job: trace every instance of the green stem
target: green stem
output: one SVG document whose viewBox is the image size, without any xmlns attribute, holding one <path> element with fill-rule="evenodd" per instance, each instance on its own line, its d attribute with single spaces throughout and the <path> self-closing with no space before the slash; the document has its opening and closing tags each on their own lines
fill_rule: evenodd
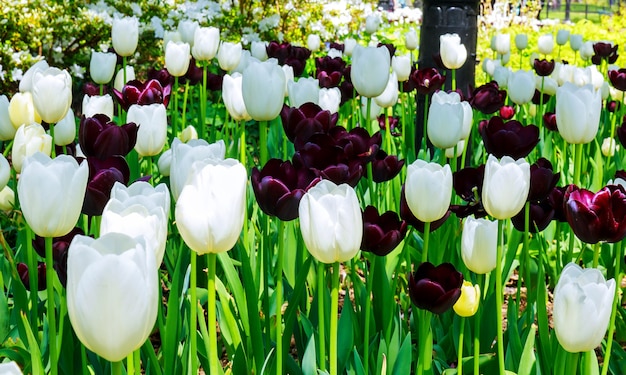
<svg viewBox="0 0 626 375">
<path fill-rule="evenodd" d="M 88 361 L 87 359 L 85 346 L 81 343 L 78 344 L 80 345 L 81 361 L 82 375 L 90 375 L 90 373 L 88 369 Z"/>
<path fill-rule="evenodd" d="M 598 243 L 593 244 L 593 268 L 597 268 L 599 263 L 600 245 L 599 241 Z"/>
<path fill-rule="evenodd" d="M 479 359 L 480 355 L 480 324 L 482 313 L 482 295 L 485 287 L 483 282 L 484 278 L 482 275 L 477 275 L 477 282 L 481 289 L 480 301 L 478 310 L 474 317 L 474 353 L 473 357 L 474 375 L 480 375 L 480 363 Z"/>
<path fill-rule="evenodd" d="M 243 121 L 239 121 L 240 131 L 240 161 L 243 165 L 247 167 L 246 164 L 246 149 L 247 145 L 246 141 L 245 122 Z"/>
<path fill-rule="evenodd" d="M 425 151 L 427 146 L 427 123 L 429 107 L 429 96 L 427 93 L 425 96 L 424 102 L 423 123 L 422 139 L 421 150 Z"/>
<path fill-rule="evenodd" d="M 372 98 L 369 98 L 368 96 L 367 101 L 366 108 L 365 123 L 363 127 L 371 134 L 371 122 L 370 115 Z"/>
<path fill-rule="evenodd" d="M 614 332 L 615 330 L 615 324 L 617 307 L 620 301 L 620 293 L 621 289 L 620 282 L 621 262 L 623 258 L 623 241 L 615 243 L 616 249 L 616 262 L 614 279 L 616 284 L 614 302 L 612 308 L 607 337 L 607 341 L 602 368 L 602 375 L 607 375 L 608 373 L 609 366 L 612 349 Z"/>
<path fill-rule="evenodd" d="M 32 246 L 33 234 L 32 229 L 28 226 L 26 226 L 25 235 L 26 233 L 27 258 L 29 273 L 30 293 L 29 293 L 31 301 L 30 312 L 30 321 L 32 332 L 38 332 L 38 300 L 39 302 L 38 293 L 38 279 L 37 260 Z"/>
<path fill-rule="evenodd" d="M 217 347 L 216 314 L 216 297 L 215 282 L 216 260 L 217 255 L 214 253 L 209 253 L 208 256 L 208 304 L 207 308 L 209 336 L 210 345 L 209 359 L 208 357 L 209 363 L 210 374 L 218 374 L 219 359 Z"/>
<path fill-rule="evenodd" d="M 526 201 L 524 209 L 524 227 L 523 250 L 523 254 L 524 260 L 522 264 L 524 273 L 524 282 L 526 286 L 527 293 L 527 297 L 531 303 L 532 299 L 530 298 L 531 284 L 531 274 L 529 245 L 530 239 L 529 231 L 530 219 L 530 202 Z M 519 293 L 520 293 L 521 283 L 518 283 L 517 288 L 518 295 L 517 301 L 521 301 Z M 533 314 L 528 314 L 529 324 L 532 324 L 532 320 L 534 320 Z"/>
<path fill-rule="evenodd" d="M 187 80 L 185 84 L 185 89 L 183 97 L 182 117 L 181 122 L 181 130 L 184 130 L 186 126 L 186 115 L 187 105 L 189 90 L 189 80 Z"/>
<path fill-rule="evenodd" d="M 200 117 L 199 122 L 200 128 L 200 132 L 199 139 L 206 139 L 206 103 L 207 99 L 206 95 L 207 79 L 207 67 L 206 63 L 203 67 L 203 76 L 200 99 Z"/>
<path fill-rule="evenodd" d="M 581 167 L 582 159 L 582 154 L 583 148 L 582 150 L 583 145 L 581 144 L 575 144 L 574 147 L 574 156 L 575 160 L 574 169 L 574 181 L 573 183 L 577 186 L 581 187 L 580 184 L 580 176 L 582 165 Z"/>
<path fill-rule="evenodd" d="M 325 277 L 325 264 L 321 262 L 318 262 L 317 273 L 317 292 L 318 314 L 318 330 L 320 361 L 319 366 L 321 371 L 326 371 L 326 359 L 325 320 L 324 297 L 324 291 L 326 290 Z"/>
<path fill-rule="evenodd" d="M 452 77 L 451 78 L 451 90 L 454 91 L 456 90 L 456 69 L 452 69 L 451 72 Z"/>
<path fill-rule="evenodd" d="M 425 222 L 424 225 L 423 249 L 422 252 L 422 263 L 427 262 L 428 260 L 429 239 L 430 235 L 430 229 L 431 223 L 429 222 Z"/>
<path fill-rule="evenodd" d="M 374 190 L 373 171 L 373 167 L 371 162 L 368 162 L 366 166 L 368 176 L 367 180 L 368 184 L 368 193 L 370 202 L 370 206 L 371 205 L 377 206 L 377 202 L 375 201 L 376 197 L 375 191 Z"/>
<path fill-rule="evenodd" d="M 122 366 L 122 361 L 119 361 L 115 362 L 111 362 L 111 374 L 114 375 L 122 375 L 123 371 L 122 370 L 123 364 Z"/>
<path fill-rule="evenodd" d="M 55 125 L 51 123 L 49 126 L 50 135 L 52 139 L 51 156 L 51 158 L 55 158 L 56 156 L 56 152 L 54 140 L 55 136 L 54 133 Z"/>
<path fill-rule="evenodd" d="M 45 237 L 46 270 L 47 296 L 47 313 L 49 332 L 48 336 L 49 344 L 50 370 L 50 375 L 56 375 L 58 372 L 57 343 L 55 307 L 54 279 L 55 271 L 53 267 L 53 237 Z M 36 288 L 36 286 L 30 286 Z"/>
<path fill-rule="evenodd" d="M 259 130 L 259 139 L 260 145 L 259 143 L 260 153 L 260 166 L 264 166 L 268 160 L 268 146 L 267 142 L 268 134 L 268 121 L 260 121 L 259 124 L 260 125 Z"/>
<path fill-rule="evenodd" d="M 373 259 L 373 261 L 370 261 L 370 269 L 367 275 L 366 281 L 367 283 L 367 296 L 365 302 L 365 308 L 364 312 L 365 314 L 364 337 L 363 363 L 365 372 L 365 375 L 368 375 L 369 371 L 369 351 L 370 335 L 369 337 L 370 323 L 371 297 L 374 281 L 374 272 L 376 263 L 376 259 Z"/>
<path fill-rule="evenodd" d="M 577 375 L 577 371 L 580 354 L 580 353 L 576 352 L 578 353 L 567 353 L 566 357 L 565 370 L 564 374 L 567 375 Z"/>
<path fill-rule="evenodd" d="M 178 99 L 179 81 L 178 77 L 174 77 L 174 86 L 171 97 L 171 101 L 173 102 L 173 108 L 171 121 L 172 129 L 172 133 L 170 141 L 177 137 L 178 131 L 177 116 L 178 118 Z"/>
<path fill-rule="evenodd" d="M 463 352 L 464 336 L 465 324 L 466 318 L 462 317 L 461 318 L 460 326 L 459 339 L 458 349 L 457 364 L 457 374 L 462 374 L 463 372 L 462 367 L 463 369 Z"/>
<path fill-rule="evenodd" d="M 418 310 L 419 328 L 419 347 L 418 351 L 419 355 L 418 360 L 417 374 L 421 375 L 425 374 L 430 375 L 432 371 L 432 349 L 433 351 L 432 342 L 432 332 L 431 327 L 432 313 L 426 310 Z"/>
<path fill-rule="evenodd" d="M 502 288 L 502 265 L 503 243 L 503 220 L 498 220 L 498 235 L 497 233 L 498 240 L 496 260 L 495 278 L 496 298 L 496 307 L 497 341 L 497 350 L 499 374 L 505 374 L 504 349 L 503 341 L 502 316 L 503 295 Z"/>
<path fill-rule="evenodd" d="M 189 351 L 190 355 L 190 374 L 196 374 L 198 368 L 196 324 L 197 318 L 197 275 L 196 271 L 197 265 L 197 253 L 191 249 L 190 254 L 190 283 L 189 287 L 190 297 L 189 333 L 190 345 Z M 214 341 L 210 342 L 214 344 Z"/>
<path fill-rule="evenodd" d="M 283 360 L 282 329 L 282 315 L 283 293 L 283 264 L 284 242 L 284 232 L 285 222 L 279 219 L 278 242 L 278 249 L 276 269 L 276 286 L 275 290 L 276 296 L 276 350 L 277 354 L 276 367 L 276 371 L 277 375 L 282 375 Z"/>
<path fill-rule="evenodd" d="M 133 357 L 134 365 L 137 374 L 141 375 L 141 356 L 140 349 L 135 349 Z"/>
<path fill-rule="evenodd" d="M 127 374 L 130 375 L 134 375 L 135 373 L 134 362 L 133 358 L 134 356 L 134 352 L 131 352 L 127 357 L 126 359 L 127 363 Z"/>
<path fill-rule="evenodd" d="M 126 85 L 127 81 L 127 74 L 126 70 L 127 62 L 127 58 L 128 57 L 124 56 L 122 58 L 122 63 L 123 81 L 123 85 Z"/>
<path fill-rule="evenodd" d="M 330 375 L 338 375 L 337 347 L 337 337 L 338 315 L 338 297 L 339 285 L 340 263 L 336 261 L 333 265 L 332 274 L 331 304 L 330 315 L 331 313 L 330 324 Z"/>
</svg>

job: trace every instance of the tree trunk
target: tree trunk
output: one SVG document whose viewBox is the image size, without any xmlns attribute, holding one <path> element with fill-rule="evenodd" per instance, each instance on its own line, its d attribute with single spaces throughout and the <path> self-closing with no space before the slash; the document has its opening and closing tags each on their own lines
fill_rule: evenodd
<svg viewBox="0 0 626 375">
<path fill-rule="evenodd" d="M 571 0 L 566 0 L 565 7 L 565 17 L 564 15 L 565 21 L 570 21 L 570 12 Z"/>
</svg>

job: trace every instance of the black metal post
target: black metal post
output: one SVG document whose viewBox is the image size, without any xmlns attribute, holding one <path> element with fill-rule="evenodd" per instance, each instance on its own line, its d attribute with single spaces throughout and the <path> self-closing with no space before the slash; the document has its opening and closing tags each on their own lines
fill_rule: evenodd
<svg viewBox="0 0 626 375">
<path fill-rule="evenodd" d="M 456 73 L 456 87 L 462 91 L 465 96 L 469 95 L 470 89 L 474 87 L 475 77 L 477 34 L 477 17 L 479 4 L 479 0 L 423 0 L 423 20 L 420 32 L 420 49 L 418 61 L 418 68 L 437 67 L 434 58 L 439 52 L 440 36 L 449 33 L 455 33 L 459 35 L 467 50 L 467 59 L 465 63 Z M 423 95 L 417 94 L 416 141 L 417 150 L 421 147 L 421 140 L 424 135 L 423 122 L 425 99 Z M 451 74 L 447 70 L 445 88 L 450 88 Z"/>
</svg>

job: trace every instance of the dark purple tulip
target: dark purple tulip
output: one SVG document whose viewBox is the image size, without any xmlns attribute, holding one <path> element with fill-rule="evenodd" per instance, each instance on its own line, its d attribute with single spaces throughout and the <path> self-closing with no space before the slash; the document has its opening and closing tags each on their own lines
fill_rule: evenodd
<svg viewBox="0 0 626 375">
<path fill-rule="evenodd" d="M 470 103 L 473 108 L 485 114 L 491 114 L 497 112 L 505 103 L 507 94 L 505 90 L 501 90 L 496 82 L 494 81 L 483 85 L 473 90 L 469 100 Z"/>
<path fill-rule="evenodd" d="M 343 82 L 340 84 L 339 88 L 341 92 L 341 98 L 340 105 L 342 105 L 350 100 L 355 98 L 356 95 L 354 87 L 352 83 L 344 78 Z M 344 77 L 348 77 L 346 76 L 344 75 Z"/>
<path fill-rule="evenodd" d="M 543 123 L 545 127 L 549 130 L 554 131 L 558 131 L 557 123 L 556 120 L 556 116 L 554 112 L 546 112 L 543 116 Z"/>
<path fill-rule="evenodd" d="M 399 117 L 389 116 L 388 119 L 389 124 L 390 128 L 390 134 L 393 136 L 401 136 L 401 132 L 397 129 L 399 129 Z M 377 119 L 378 123 L 381 130 L 385 131 L 387 126 L 386 124 L 387 116 L 386 114 L 382 114 L 377 117 Z"/>
<path fill-rule="evenodd" d="M 401 189 L 400 212 L 400 217 L 419 232 L 423 233 L 425 228 L 425 223 L 422 221 L 416 218 L 408 206 L 405 195 L 404 184 Z M 448 210 L 442 218 L 430 224 L 430 232 L 434 231 L 443 225 L 450 215 L 451 210 Z"/>
<path fill-rule="evenodd" d="M 615 173 L 614 179 L 618 179 L 626 180 L 626 171 L 622 170 L 617 170 Z"/>
<path fill-rule="evenodd" d="M 163 103 L 167 108 L 172 89 L 171 85 L 163 86 L 157 79 L 152 79 L 144 83 L 138 80 L 134 80 L 130 81 L 123 87 L 122 92 L 113 89 L 114 96 L 124 109 L 127 111 L 132 104 L 147 105 L 157 103 Z"/>
<path fill-rule="evenodd" d="M 66 154 L 71 156 L 76 157 L 76 144 L 73 140 L 73 142 L 64 146 L 54 145 L 56 155 Z"/>
<path fill-rule="evenodd" d="M 415 86 L 419 94 L 425 95 L 429 95 L 433 93 L 441 88 L 445 82 L 445 76 L 439 73 L 438 69 L 432 68 L 424 68 L 416 70 L 411 74 L 409 79 Z"/>
<path fill-rule="evenodd" d="M 83 94 L 91 97 L 92 96 L 100 95 L 100 85 L 95 84 L 91 82 L 87 82 L 83 87 Z M 106 86 L 103 86 L 103 95 L 107 93 L 108 90 Z"/>
<path fill-rule="evenodd" d="M 286 42 L 282 43 L 276 41 L 272 41 L 266 46 L 266 50 L 268 57 L 277 59 L 279 64 L 282 65 L 286 62 L 285 61 L 290 54 L 290 51 L 292 47 L 290 43 Z"/>
<path fill-rule="evenodd" d="M 622 147 L 626 147 L 626 122 L 623 122 L 620 127 L 616 127 L 616 133 L 619 140 L 622 145 Z"/>
<path fill-rule="evenodd" d="M 622 187 L 614 185 L 605 186 L 596 193 L 570 185 L 566 191 L 564 197 L 564 207 L 567 220 L 576 236 L 583 242 L 594 244 L 600 241 L 604 241 L 613 243 L 622 240 L 626 235 L 626 193 Z"/>
<path fill-rule="evenodd" d="M 407 81 L 402 82 L 398 82 L 398 86 L 399 92 L 409 93 L 414 91 L 418 88 L 417 87 L 416 83 L 410 78 L 417 72 L 416 66 L 412 64 L 410 73 L 409 78 Z"/>
<path fill-rule="evenodd" d="M 418 308 L 427 310 L 436 314 L 442 314 L 451 308 L 459 298 L 461 293 L 461 286 L 463 282 L 463 277 L 461 273 L 457 271 L 453 265 L 449 263 L 444 263 L 436 267 L 432 264 L 428 262 L 424 262 L 418 267 L 416 271 L 411 273 L 409 277 L 409 293 L 412 301 Z"/>
<path fill-rule="evenodd" d="M 626 91 L 626 69 L 622 68 L 618 69 L 620 70 L 611 70 L 608 72 L 608 76 L 611 83 L 615 88 L 621 91 Z"/>
<path fill-rule="evenodd" d="M 315 133 L 328 133 L 332 128 L 336 126 L 338 119 L 338 113 L 331 114 L 328 110 L 323 110 L 316 104 L 308 102 L 297 108 L 285 106 L 284 104 L 280 114 L 284 130 L 287 137 L 296 146 L 296 150 L 309 140 L 308 139 Z"/>
<path fill-rule="evenodd" d="M 338 57 L 331 58 L 330 56 L 326 56 L 322 57 L 315 58 L 316 75 L 323 71 L 328 73 L 339 72 L 342 76 L 347 64 L 342 58 Z"/>
<path fill-rule="evenodd" d="M 555 211 L 546 199 L 546 200 L 536 203 L 530 203 L 529 210 L 529 233 L 535 233 L 543 231 L 550 223 L 554 217 Z M 525 214 L 525 209 L 522 209 L 519 213 L 511 218 L 511 222 L 517 231 L 524 232 Z"/>
<path fill-rule="evenodd" d="M 379 256 L 385 256 L 395 249 L 404 238 L 407 232 L 407 223 L 399 218 L 397 213 L 392 211 L 388 211 L 380 215 L 376 207 L 369 205 L 363 212 L 363 237 L 361 245 L 361 250 L 373 253 Z"/>
<path fill-rule="evenodd" d="M 97 114 L 92 117 L 87 118 L 83 116 L 80 122 L 78 138 L 82 152 L 88 157 L 96 157 L 103 160 L 116 155 L 126 155 L 134 148 L 137 137 L 138 126 L 134 123 L 130 123 L 120 126 L 113 123 L 105 114 Z"/>
<path fill-rule="evenodd" d="M 533 202 L 542 201 L 546 199 L 550 193 L 556 186 L 560 177 L 560 172 L 554 173 L 552 165 L 546 158 L 540 158 L 535 163 L 530 166 L 530 188 L 528 201 Z"/>
<path fill-rule="evenodd" d="M 619 55 L 617 53 L 619 45 L 614 45 L 614 47 L 611 43 L 603 42 L 597 42 L 593 44 L 594 53 L 595 53 L 592 57 L 592 63 L 596 65 L 600 65 L 603 59 L 606 59 L 609 64 L 614 63 L 617 59 Z"/>
<path fill-rule="evenodd" d="M 83 229 L 76 227 L 66 235 L 59 237 L 54 237 L 52 246 L 53 252 L 53 265 L 61 283 L 64 287 L 66 286 L 67 274 L 67 259 L 69 246 L 74 237 L 79 234 L 84 235 Z M 36 236 L 33 242 L 33 247 L 42 258 L 45 258 L 45 245 L 44 238 Z"/>
<path fill-rule="evenodd" d="M 462 218 L 473 215 L 477 218 L 485 217 L 487 214 L 480 200 L 482 192 L 482 186 L 484 178 L 484 164 L 477 167 L 467 167 L 453 173 L 453 187 L 456 193 L 467 205 L 451 205 L 450 210 L 455 213 L 457 217 Z"/>
<path fill-rule="evenodd" d="M 373 181 L 379 183 L 391 180 L 397 175 L 398 175 L 405 163 L 405 159 L 399 160 L 396 155 L 388 155 L 384 150 L 379 150 L 376 154 L 375 158 L 372 162 L 372 177 Z"/>
<path fill-rule="evenodd" d="M 617 111 L 619 111 L 621 106 L 620 103 L 614 100 L 607 100 L 606 107 L 607 111 L 614 113 Z"/>
<path fill-rule="evenodd" d="M 509 120 L 512 119 L 515 114 L 515 107 L 511 106 L 506 106 L 501 107 L 499 111 L 500 117 L 501 117 L 505 120 Z"/>
<path fill-rule="evenodd" d="M 82 211 L 85 214 L 89 216 L 97 216 L 102 214 L 104 207 L 110 198 L 111 190 L 115 182 L 119 182 L 125 185 L 129 183 L 130 172 L 129 167 L 125 159 L 120 156 L 113 156 L 105 160 L 101 160 L 97 158 L 90 157 L 86 158 L 89 166 L 89 179 L 87 185 Z"/>
<path fill-rule="evenodd" d="M 174 77 L 168 72 L 166 68 L 164 68 L 157 70 L 154 68 L 149 68 L 147 75 L 148 81 L 155 79 L 160 83 L 162 87 L 170 86 L 171 87 L 174 83 Z"/>
<path fill-rule="evenodd" d="M 330 42 L 329 44 L 329 48 L 338 50 L 342 52 L 344 52 L 345 46 L 344 44 L 336 42 Z"/>
<path fill-rule="evenodd" d="M 338 87 L 341 81 L 342 77 L 342 73 L 337 71 L 329 73 L 325 71 L 321 71 L 317 74 L 317 78 L 319 82 L 319 86 L 322 88 L 329 88 Z"/>
<path fill-rule="evenodd" d="M 545 93 L 541 94 L 539 90 L 536 89 L 532 99 L 531 102 L 536 105 L 540 105 L 541 103 L 545 104 L 549 101 L 551 96 L 549 94 Z"/>
<path fill-rule="evenodd" d="M 568 189 L 569 185 L 567 186 L 559 187 L 555 187 L 550 193 L 548 197 L 548 201 L 551 206 L 554 210 L 554 215 L 553 220 L 561 222 L 567 222 L 567 219 L 565 215 L 564 204 L 564 195 L 566 190 Z"/>
<path fill-rule="evenodd" d="M 357 127 L 348 131 L 341 126 L 335 126 L 327 133 L 334 139 L 337 146 L 341 147 L 345 160 L 349 162 L 353 160 L 357 160 L 364 164 L 373 161 L 382 144 L 382 136 L 379 130 L 371 136 L 370 135 L 367 130 L 361 127 Z"/>
<path fill-rule="evenodd" d="M 300 200 L 307 190 L 316 183 L 314 173 L 308 169 L 298 165 L 294 165 L 289 161 L 284 162 L 278 159 L 270 159 L 263 167 L 260 171 L 256 167 L 252 169 L 251 178 L 252 185 L 256 199 L 261 209 L 268 215 L 278 217 L 280 220 L 287 221 L 293 220 L 298 217 L 298 208 Z"/>
<path fill-rule="evenodd" d="M 517 159 L 527 156 L 539 142 L 539 128 L 534 125 L 523 126 L 519 121 L 513 120 L 505 122 L 498 116 L 493 116 L 486 125 L 480 128 L 480 132 L 486 149 L 488 153 L 500 158 L 507 155 Z"/>
<path fill-rule="evenodd" d="M 37 290 L 40 291 L 45 290 L 47 285 L 46 278 L 46 265 L 42 262 L 38 262 L 37 269 Z M 28 266 L 24 263 L 21 262 L 16 265 L 18 274 L 24 286 L 27 290 L 31 291 Z"/>
<path fill-rule="evenodd" d="M 203 69 L 197 65 L 195 58 L 191 57 L 189 66 L 187 71 L 185 75 L 178 81 L 182 84 L 188 81 L 190 85 L 195 85 L 202 82 L 203 76 Z"/>
<path fill-rule="evenodd" d="M 549 61 L 546 59 L 535 59 L 533 65 L 536 74 L 543 77 L 548 76 L 554 71 L 555 66 L 555 62 L 553 59 Z"/>
<path fill-rule="evenodd" d="M 280 65 L 291 65 L 294 71 L 294 76 L 298 77 L 302 75 L 307 61 L 311 54 L 311 51 L 304 47 L 300 47 L 294 46 L 287 42 L 280 43 L 273 41 L 267 45 L 266 50 L 268 57 L 277 59 Z"/>
</svg>

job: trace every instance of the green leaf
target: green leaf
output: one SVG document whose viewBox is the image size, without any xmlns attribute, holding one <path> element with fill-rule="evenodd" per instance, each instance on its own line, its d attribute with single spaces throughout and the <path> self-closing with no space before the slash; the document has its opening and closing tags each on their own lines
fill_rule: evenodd
<svg viewBox="0 0 626 375">
<path fill-rule="evenodd" d="M 44 374 L 44 367 L 42 361 L 42 357 L 36 340 L 31 329 L 25 314 L 22 313 L 20 314 L 22 323 L 24 326 L 27 336 L 28 346 L 30 351 L 31 359 L 31 369 L 33 374 Z"/>
<path fill-rule="evenodd" d="M 392 373 L 394 375 L 400 375 L 409 374 L 411 369 L 412 351 L 411 339 L 411 335 L 407 334 L 395 360 Z"/>
<path fill-rule="evenodd" d="M 315 336 L 311 335 L 308 342 L 302 361 L 302 369 L 303 375 L 316 375 L 317 371 L 316 356 L 316 351 Z"/>
<path fill-rule="evenodd" d="M 338 367 L 339 373 L 343 373 L 354 345 L 353 336 L 354 330 L 352 320 L 353 322 L 352 313 L 353 315 L 352 306 L 349 299 L 345 299 L 338 325 L 338 342 L 337 351 Z"/>
<path fill-rule="evenodd" d="M 518 370 L 518 375 L 531 375 L 536 373 L 535 364 L 536 364 L 536 360 L 534 352 L 534 348 L 536 329 L 536 325 L 531 325 L 530 331 L 529 331 L 520 360 L 520 364 Z"/>
</svg>

